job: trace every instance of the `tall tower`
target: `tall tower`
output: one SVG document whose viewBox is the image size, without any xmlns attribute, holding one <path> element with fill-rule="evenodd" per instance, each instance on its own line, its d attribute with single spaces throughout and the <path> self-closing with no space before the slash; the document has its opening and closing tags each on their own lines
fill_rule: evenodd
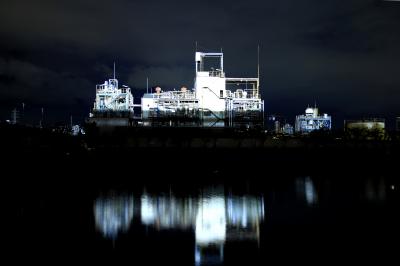
<svg viewBox="0 0 400 266">
<path fill-rule="evenodd" d="M 224 118 L 225 112 L 226 84 L 226 80 L 224 71 L 223 66 L 223 53 L 213 53 L 195 52 L 195 70 L 196 68 L 195 87 L 196 96 L 199 100 L 199 105 L 203 112 L 211 112 L 213 116 L 217 117 L 221 119 Z M 219 65 L 213 66 L 207 62 L 207 58 L 215 58 L 219 59 Z"/>
</svg>

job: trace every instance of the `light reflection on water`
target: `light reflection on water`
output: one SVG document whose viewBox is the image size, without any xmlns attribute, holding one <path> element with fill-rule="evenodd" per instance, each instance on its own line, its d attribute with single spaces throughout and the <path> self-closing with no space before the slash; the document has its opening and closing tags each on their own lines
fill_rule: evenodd
<svg viewBox="0 0 400 266">
<path fill-rule="evenodd" d="M 318 194 L 313 180 L 308 176 L 306 177 L 298 177 L 296 180 L 296 193 L 300 199 L 302 199 L 308 206 L 312 206 L 318 204 Z"/>
<path fill-rule="evenodd" d="M 94 203 L 94 215 L 96 228 L 105 238 L 115 241 L 124 233 L 129 233 L 131 227 L 140 231 L 153 233 L 170 232 L 174 235 L 185 233 L 193 235 L 193 253 L 189 253 L 195 265 L 218 264 L 226 263 L 231 256 L 229 243 L 249 244 L 253 250 L 265 252 L 265 248 L 268 244 L 260 234 L 266 231 L 271 238 L 271 229 L 274 224 L 274 229 L 285 235 L 285 229 L 279 229 L 280 224 L 292 225 L 315 225 L 316 230 L 310 239 L 319 239 L 319 224 L 329 224 L 339 221 L 343 224 L 358 219 L 364 222 L 378 223 L 379 219 L 385 219 L 373 215 L 374 211 L 391 217 L 385 212 L 398 197 L 398 181 L 383 177 L 366 177 L 361 179 L 333 178 L 317 178 L 309 176 L 300 176 L 274 185 L 270 188 L 266 186 L 260 194 L 238 194 L 232 193 L 222 187 L 212 187 L 201 189 L 198 194 L 187 196 L 177 196 L 171 191 L 167 193 L 156 193 L 144 192 L 140 194 L 114 194 L 97 198 Z M 268 210 L 268 221 L 265 222 L 265 210 Z M 263 195 L 267 198 L 266 209 Z M 300 229 L 298 235 L 303 236 Z"/>
<path fill-rule="evenodd" d="M 352 194 L 355 195 L 360 194 L 360 200 L 366 200 L 369 202 L 380 203 L 384 203 L 387 199 L 389 195 L 394 193 L 396 186 L 394 183 L 389 183 L 387 179 L 381 176 L 379 177 L 367 177 L 360 182 L 356 185 L 344 182 L 342 184 L 342 189 L 346 190 L 346 188 L 352 190 Z M 317 185 L 314 179 L 309 176 L 303 177 L 297 177 L 295 180 L 295 187 L 296 195 L 298 200 L 305 203 L 309 207 L 313 207 L 317 206 L 320 202 L 321 187 Z M 331 195 L 326 190 L 323 194 L 328 197 L 331 196 L 335 197 L 338 195 Z"/>
<path fill-rule="evenodd" d="M 384 178 L 380 178 L 376 179 L 372 178 L 368 178 L 365 183 L 365 197 L 370 201 L 374 201 L 378 202 L 383 201 L 387 198 L 386 197 L 388 186 Z M 393 190 L 394 185 L 391 185 L 389 188 Z"/>
<path fill-rule="evenodd" d="M 101 197 L 94 202 L 94 213 L 96 228 L 102 233 L 105 238 L 116 239 L 120 233 L 127 232 L 134 219 L 140 220 L 143 225 L 155 228 L 157 230 L 182 230 L 194 232 L 195 242 L 194 256 L 196 265 L 222 263 L 224 258 L 224 246 L 226 241 L 251 241 L 259 243 L 260 239 L 260 225 L 264 219 L 264 201 L 262 196 L 225 194 L 224 190 L 220 188 L 203 189 L 198 196 L 178 197 L 171 194 L 167 196 L 163 195 L 152 195 L 145 192 L 137 200 L 133 196 L 123 196 Z"/>
<path fill-rule="evenodd" d="M 96 227 L 99 231 L 103 233 L 104 237 L 114 239 L 117 237 L 120 232 L 124 232 L 128 231 L 129 227 L 134 215 L 134 201 L 132 196 L 109 196 L 111 197 L 99 198 L 95 201 L 94 208 L 94 212 Z"/>
</svg>

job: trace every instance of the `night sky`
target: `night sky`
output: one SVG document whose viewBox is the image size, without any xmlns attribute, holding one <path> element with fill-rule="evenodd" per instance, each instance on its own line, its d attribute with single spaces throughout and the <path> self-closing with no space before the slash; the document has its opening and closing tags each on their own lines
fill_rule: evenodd
<svg viewBox="0 0 400 266">
<path fill-rule="evenodd" d="M 228 77 L 255 77 L 257 72 L 257 45 L 260 44 L 261 80 L 262 96 L 266 103 L 265 112 L 285 115 L 291 123 L 295 115 L 303 113 L 308 104 L 312 105 L 316 102 L 322 112 L 327 112 L 333 116 L 334 125 L 342 127 L 344 118 L 359 118 L 371 116 L 385 117 L 390 125 L 395 116 L 400 116 L 400 2 L 385 2 L 374 0 L 256 0 L 237 1 L 115 0 L 0 0 L 0 120 L 9 119 L 11 110 L 25 103 L 27 115 L 33 124 L 40 119 L 40 107 L 44 108 L 48 121 L 68 121 L 71 114 L 78 120 L 88 115 L 95 97 L 95 86 L 112 77 L 113 61 L 117 63 L 117 77 L 121 83 L 133 88 L 136 103 L 140 103 L 139 97 L 146 89 L 146 76 L 150 78 L 150 86 L 158 85 L 165 89 L 193 87 L 195 42 L 208 51 L 224 51 L 225 70 Z"/>
</svg>

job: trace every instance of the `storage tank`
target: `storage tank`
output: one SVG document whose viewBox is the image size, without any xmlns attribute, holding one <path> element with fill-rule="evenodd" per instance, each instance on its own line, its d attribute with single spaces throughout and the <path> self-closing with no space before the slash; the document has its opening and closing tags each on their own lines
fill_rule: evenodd
<svg viewBox="0 0 400 266">
<path fill-rule="evenodd" d="M 385 130 L 385 121 L 384 119 L 374 118 L 372 119 L 352 120 L 346 120 L 345 123 L 345 128 L 346 130 L 353 129 L 374 130 Z"/>
<path fill-rule="evenodd" d="M 309 107 L 305 110 L 305 112 L 306 116 L 310 116 L 314 115 L 314 109 Z"/>
<path fill-rule="evenodd" d="M 349 136 L 353 138 L 370 139 L 383 139 L 385 135 L 385 120 L 380 118 L 370 118 L 372 119 L 350 120 L 345 120 L 344 126 L 345 130 L 349 135 Z"/>
</svg>

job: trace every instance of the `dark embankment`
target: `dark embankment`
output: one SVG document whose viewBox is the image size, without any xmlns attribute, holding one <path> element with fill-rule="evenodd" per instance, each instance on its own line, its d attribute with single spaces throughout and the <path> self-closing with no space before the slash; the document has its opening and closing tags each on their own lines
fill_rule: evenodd
<svg viewBox="0 0 400 266">
<path fill-rule="evenodd" d="M 13 177 L 30 181 L 44 179 L 55 182 L 59 180 L 85 182 L 92 181 L 96 183 L 107 182 L 123 179 L 131 179 L 161 182 L 168 177 L 190 183 L 191 177 L 200 175 L 215 180 L 215 175 L 210 176 L 206 173 L 225 173 L 221 181 L 241 176 L 254 181 L 264 181 L 270 175 L 279 175 L 284 176 L 289 173 L 304 174 L 323 172 L 340 175 L 346 172 L 397 171 L 397 163 L 400 156 L 399 140 L 350 140 L 332 136 L 280 137 L 269 136 L 260 131 L 221 129 L 189 128 L 121 128 L 110 131 L 94 129 L 88 131 L 86 135 L 75 137 L 45 129 L 14 127 L 7 126 L 1 128 L 1 146 L 4 168 L 10 169 Z"/>
</svg>

